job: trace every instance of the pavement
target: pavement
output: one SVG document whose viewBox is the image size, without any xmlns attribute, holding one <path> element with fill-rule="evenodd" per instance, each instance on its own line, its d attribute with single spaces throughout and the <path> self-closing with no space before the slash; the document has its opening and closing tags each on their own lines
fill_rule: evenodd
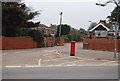
<svg viewBox="0 0 120 81">
<path fill-rule="evenodd" d="M 65 45 L 63 46 L 48 47 L 42 48 L 27 49 L 11 50 L 3 50 L 2 53 L 2 67 L 10 68 L 17 67 L 51 67 L 55 66 L 53 67 L 64 66 L 111 66 L 118 65 L 118 60 L 113 58 L 114 53 L 112 52 L 106 51 L 90 50 L 82 49 L 82 43 L 76 43 L 76 49 L 75 56 L 70 56 L 70 43 L 65 43 Z M 118 57 L 118 52 L 117 55 Z"/>
</svg>

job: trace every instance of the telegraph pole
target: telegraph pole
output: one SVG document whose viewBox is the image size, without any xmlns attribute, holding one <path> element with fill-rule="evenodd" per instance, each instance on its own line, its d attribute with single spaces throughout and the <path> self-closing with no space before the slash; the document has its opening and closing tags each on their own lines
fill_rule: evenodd
<svg viewBox="0 0 120 81">
<path fill-rule="evenodd" d="M 61 27 L 62 19 L 62 15 L 63 13 L 61 11 L 60 16 L 60 22 L 59 33 L 59 38 L 61 35 Z"/>
</svg>

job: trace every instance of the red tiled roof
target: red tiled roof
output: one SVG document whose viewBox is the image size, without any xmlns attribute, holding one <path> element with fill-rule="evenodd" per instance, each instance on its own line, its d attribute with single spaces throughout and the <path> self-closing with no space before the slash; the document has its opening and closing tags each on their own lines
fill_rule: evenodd
<svg viewBox="0 0 120 81">
<path fill-rule="evenodd" d="M 100 22 L 110 29 L 112 29 L 112 25 L 115 25 L 115 23 L 108 23 Z M 119 25 L 120 27 L 120 23 L 116 23 Z"/>
<path fill-rule="evenodd" d="M 108 28 L 111 29 L 113 24 L 112 23 L 108 23 L 100 22 Z"/>
<path fill-rule="evenodd" d="M 43 24 L 39 24 L 40 27 L 49 27 Z"/>
</svg>

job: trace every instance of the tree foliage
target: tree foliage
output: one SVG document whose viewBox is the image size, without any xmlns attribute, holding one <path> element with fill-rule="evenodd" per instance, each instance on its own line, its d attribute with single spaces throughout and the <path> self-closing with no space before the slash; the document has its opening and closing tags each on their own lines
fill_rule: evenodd
<svg viewBox="0 0 120 81">
<path fill-rule="evenodd" d="M 35 22 L 35 23 L 31 21 L 27 23 L 27 27 L 31 28 L 32 27 L 38 27 L 40 23 L 40 20 L 39 22 Z"/>
<path fill-rule="evenodd" d="M 70 33 L 65 36 L 65 40 L 68 41 L 82 41 L 84 36 L 87 36 L 88 34 L 86 30 L 82 28 L 78 29 L 80 30 L 73 28 L 72 27 Z"/>
<path fill-rule="evenodd" d="M 68 34 L 70 32 L 71 26 L 70 26 L 66 24 L 62 24 L 61 27 L 61 35 L 60 36 Z M 59 36 L 60 26 L 59 24 L 58 27 L 56 35 L 58 37 Z"/>
<path fill-rule="evenodd" d="M 107 18 L 110 23 L 115 22 L 117 22 L 117 16 L 118 18 L 118 23 L 120 23 L 120 6 L 118 7 L 117 7 L 112 11 L 110 16 L 107 17 Z"/>
<path fill-rule="evenodd" d="M 33 18 L 40 13 L 36 12 L 38 11 L 32 12 L 33 11 L 29 9 L 24 3 L 18 2 L 2 2 L 2 35 L 8 37 L 13 37 L 17 36 L 17 31 L 22 27 L 26 27 L 31 26 L 29 20 L 33 19 Z"/>
<path fill-rule="evenodd" d="M 43 47 L 44 45 L 44 32 L 37 30 L 29 28 L 21 28 L 18 33 L 21 38 L 21 36 L 24 37 L 30 37 L 35 41 L 37 42 L 38 47 Z"/>
<path fill-rule="evenodd" d="M 88 30 L 89 30 L 96 26 L 98 24 L 96 22 L 92 22 L 88 28 Z"/>
<path fill-rule="evenodd" d="M 41 31 L 37 30 L 33 30 L 29 32 L 28 31 L 28 35 L 33 38 L 33 41 L 34 39 L 37 43 L 37 47 L 44 47 L 44 33 Z"/>
</svg>

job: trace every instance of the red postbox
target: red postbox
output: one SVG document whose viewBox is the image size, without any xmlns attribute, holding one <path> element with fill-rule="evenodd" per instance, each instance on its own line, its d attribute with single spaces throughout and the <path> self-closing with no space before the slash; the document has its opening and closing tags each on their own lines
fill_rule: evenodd
<svg viewBox="0 0 120 81">
<path fill-rule="evenodd" d="M 71 41 L 70 54 L 70 56 L 75 56 L 75 45 L 76 41 Z"/>
</svg>

